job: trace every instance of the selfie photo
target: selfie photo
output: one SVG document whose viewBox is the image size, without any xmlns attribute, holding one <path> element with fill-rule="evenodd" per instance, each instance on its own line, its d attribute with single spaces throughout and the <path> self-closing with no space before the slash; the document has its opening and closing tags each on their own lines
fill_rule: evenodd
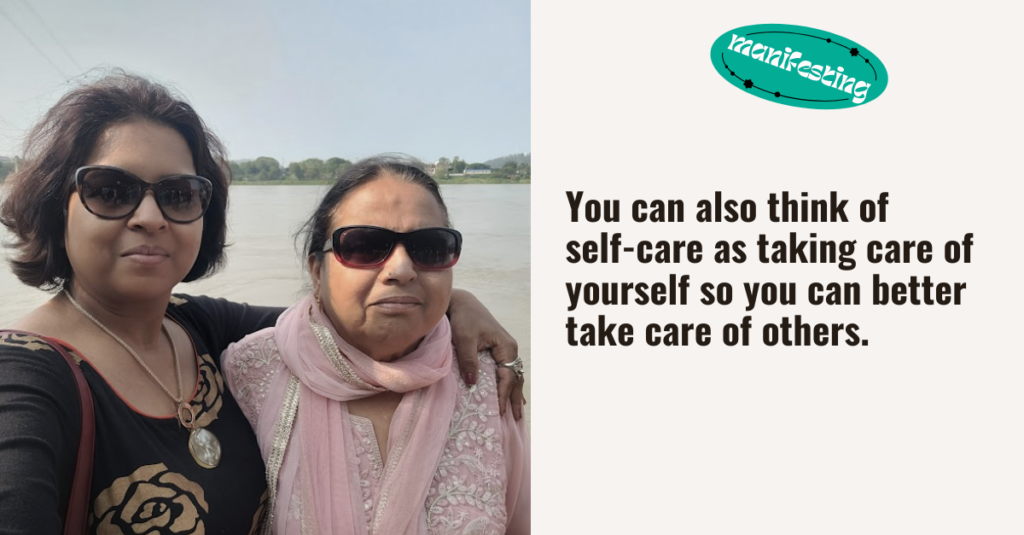
<svg viewBox="0 0 1024 535">
<path fill-rule="evenodd" d="M 0 7 L 0 49 L 14 52 L 8 66 L 20 75 L 0 83 L 0 236 L 5 264 L 0 279 L 0 533 L 201 533 L 322 534 L 530 533 L 530 85 L 530 4 L 481 6 L 467 2 L 349 6 L 230 3 L 185 6 L 111 2 L 106 11 L 55 0 L 19 2 Z"/>
</svg>

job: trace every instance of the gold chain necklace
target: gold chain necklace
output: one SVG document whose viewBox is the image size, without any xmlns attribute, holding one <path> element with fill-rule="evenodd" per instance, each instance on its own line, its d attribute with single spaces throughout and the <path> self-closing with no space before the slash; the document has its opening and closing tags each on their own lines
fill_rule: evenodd
<svg viewBox="0 0 1024 535">
<path fill-rule="evenodd" d="M 174 360 L 175 373 L 178 390 L 178 397 L 173 394 L 134 350 L 129 345 L 91 314 L 71 296 L 70 292 L 65 289 L 64 293 L 73 306 L 87 318 L 121 345 L 171 399 L 177 407 L 176 415 L 179 422 L 185 428 L 190 430 L 189 447 L 191 453 L 197 464 L 206 468 L 214 468 L 220 463 L 221 449 L 219 441 L 213 433 L 206 429 L 195 426 L 196 414 L 190 403 L 185 402 L 180 369 L 180 363 L 175 343 L 165 325 L 161 324 L 161 330 L 170 342 Z"/>
</svg>

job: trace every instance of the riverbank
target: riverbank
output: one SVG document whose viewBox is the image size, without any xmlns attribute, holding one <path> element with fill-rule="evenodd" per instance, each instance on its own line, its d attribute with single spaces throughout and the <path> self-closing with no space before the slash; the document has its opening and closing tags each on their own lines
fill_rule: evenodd
<svg viewBox="0 0 1024 535">
<path fill-rule="evenodd" d="M 505 179 L 482 177 L 456 177 L 454 178 L 438 180 L 439 185 L 456 184 L 522 184 L 529 185 L 531 180 L 511 181 Z M 331 185 L 333 181 L 313 180 L 284 180 L 262 181 L 252 181 L 234 180 L 231 185 L 258 186 L 310 185 L 316 186 Z"/>
</svg>

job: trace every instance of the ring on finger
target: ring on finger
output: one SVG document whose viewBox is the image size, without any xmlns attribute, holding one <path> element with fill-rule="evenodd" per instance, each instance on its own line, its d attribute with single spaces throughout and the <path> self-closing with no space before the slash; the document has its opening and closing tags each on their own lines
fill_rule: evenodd
<svg viewBox="0 0 1024 535">
<path fill-rule="evenodd" d="M 522 382 L 524 381 L 523 361 L 521 357 L 517 356 L 516 359 L 511 362 L 507 363 L 498 363 L 498 366 L 504 367 L 512 370 L 516 375 L 517 381 Z"/>
</svg>

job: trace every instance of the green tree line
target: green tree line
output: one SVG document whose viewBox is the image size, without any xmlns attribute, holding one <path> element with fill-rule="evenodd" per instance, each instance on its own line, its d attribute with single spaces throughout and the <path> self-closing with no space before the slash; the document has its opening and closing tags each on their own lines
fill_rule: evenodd
<svg viewBox="0 0 1024 535">
<path fill-rule="evenodd" d="M 267 157 L 260 157 L 253 160 L 229 161 L 234 180 L 259 182 L 266 181 L 331 181 L 352 166 L 352 162 L 344 158 L 334 157 L 325 160 L 311 158 L 284 166 L 275 158 Z M 430 166 L 437 180 L 449 180 L 454 175 L 462 175 L 468 170 L 490 170 L 489 178 L 514 182 L 530 181 L 531 165 L 527 163 L 505 162 L 501 167 L 494 169 L 483 163 L 468 163 L 457 156 L 451 159 L 444 157 L 439 159 L 435 166 Z M 0 156 L 0 182 L 15 169 L 15 158 Z"/>
<path fill-rule="evenodd" d="M 488 177 L 501 180 L 507 180 L 511 182 L 531 181 L 531 163 L 508 161 L 498 168 L 492 168 L 488 165 L 483 163 L 468 163 L 456 156 L 451 159 L 444 157 L 440 158 L 436 164 L 434 172 L 435 180 L 449 180 L 455 175 L 462 175 L 468 170 L 490 170 Z"/>
<path fill-rule="evenodd" d="M 282 180 L 305 181 L 329 181 L 335 179 L 352 165 L 351 161 L 342 158 L 334 157 L 324 160 L 313 158 L 307 159 L 300 162 L 293 162 L 286 167 L 282 166 L 277 159 L 269 157 L 260 157 L 253 160 L 230 161 L 231 170 L 235 180 L 250 181 L 277 181 Z"/>
<path fill-rule="evenodd" d="M 341 158 L 330 158 L 326 161 L 314 158 L 307 159 L 300 162 L 294 162 L 284 168 L 276 159 L 268 157 L 261 157 L 254 160 L 229 161 L 234 180 L 251 181 L 274 181 L 283 180 L 306 181 L 330 181 L 335 179 L 352 165 L 351 161 Z M 0 156 L 0 182 L 15 170 L 15 158 Z"/>
</svg>

